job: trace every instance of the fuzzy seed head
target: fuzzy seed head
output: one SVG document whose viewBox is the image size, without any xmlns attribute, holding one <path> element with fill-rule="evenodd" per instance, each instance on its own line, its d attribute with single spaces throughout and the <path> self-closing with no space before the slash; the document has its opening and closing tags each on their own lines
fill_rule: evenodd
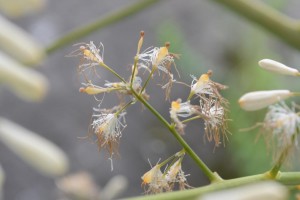
<svg viewBox="0 0 300 200">
<path fill-rule="evenodd" d="M 292 106 L 292 108 L 289 108 L 284 102 L 280 102 L 280 103 L 273 105 L 270 106 L 264 120 L 263 124 L 263 128 L 267 134 L 276 140 L 277 140 L 276 144 L 277 144 L 279 149 L 285 149 L 286 147 L 293 146 L 297 146 L 298 143 L 297 136 L 300 130 L 300 118 L 298 114 L 297 114 L 295 110 L 295 106 Z"/>
<path fill-rule="evenodd" d="M 95 108 L 94 107 L 94 111 L 99 112 L 93 115 L 94 119 L 91 125 L 92 128 L 97 138 L 97 142 L 100 149 L 104 147 L 107 149 L 111 157 L 115 152 L 117 152 L 116 148 L 120 139 L 122 135 L 122 131 L 126 126 L 125 122 L 126 124 L 125 118 L 126 112 L 118 113 L 120 114 L 110 112 L 109 110 L 103 110 Z"/>
</svg>

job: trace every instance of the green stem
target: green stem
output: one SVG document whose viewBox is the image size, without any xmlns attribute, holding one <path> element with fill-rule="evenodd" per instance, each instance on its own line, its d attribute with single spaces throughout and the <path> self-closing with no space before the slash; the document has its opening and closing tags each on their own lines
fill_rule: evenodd
<svg viewBox="0 0 300 200">
<path fill-rule="evenodd" d="M 160 1 L 158 0 L 142 0 L 144 1 L 139 1 L 135 4 L 121 10 L 117 12 L 110 14 L 105 17 L 98 20 L 92 23 L 83 26 L 77 29 L 76 29 L 69 33 L 58 39 L 46 48 L 46 52 L 49 54 L 54 52 L 62 47 L 75 41 L 78 39 L 83 37 L 93 32 L 93 31 L 101 29 L 117 22 L 124 19 L 125 18 L 137 13 L 158 2 Z"/>
<path fill-rule="evenodd" d="M 203 117 L 201 116 L 196 116 L 192 117 L 188 119 L 182 121 L 182 123 L 187 123 L 187 122 L 201 118 Z"/>
<path fill-rule="evenodd" d="M 130 88 L 131 86 L 132 88 L 133 80 L 135 77 L 135 73 L 137 66 L 138 60 L 138 56 L 135 56 L 134 61 L 134 66 L 132 72 L 130 83 Z"/>
<path fill-rule="evenodd" d="M 129 102 L 125 105 L 119 110 L 114 114 L 117 116 L 130 105 L 135 101 L 131 101 Z"/>
<path fill-rule="evenodd" d="M 166 168 L 164 173 L 162 174 L 165 176 L 166 176 L 168 172 L 174 164 L 178 161 L 181 163 L 183 159 L 184 155 L 184 154 L 180 156 L 178 156 L 174 159 L 172 161 L 167 168 Z M 185 154 L 185 150 L 184 149 L 180 152 L 184 151 Z M 178 153 L 174 154 L 177 155 L 177 154 Z"/>
<path fill-rule="evenodd" d="M 214 1 L 223 4 L 232 10 L 251 21 L 252 21 L 274 34 L 285 42 L 294 47 L 300 50 L 300 22 L 285 15 L 272 8 L 261 1 L 253 0 L 216 0 Z"/>
<path fill-rule="evenodd" d="M 300 92 L 292 92 L 292 96 L 300 96 Z"/>
<path fill-rule="evenodd" d="M 203 195 L 207 193 L 236 187 L 251 183 L 254 183 L 260 181 L 269 180 L 269 177 L 264 174 L 257 174 L 259 175 L 255 175 L 238 178 L 228 180 L 224 180 L 220 182 L 197 188 L 193 189 L 164 193 L 156 195 L 151 195 L 139 197 L 131 198 L 127 199 L 134 200 L 176 200 L 187 199 L 191 200 L 198 199 Z M 288 185 L 296 185 L 300 184 L 300 172 L 284 172 L 286 173 L 281 173 L 275 180 L 283 184 Z"/>
<path fill-rule="evenodd" d="M 275 179 L 278 174 L 281 167 L 286 159 L 289 152 L 292 147 L 290 146 L 287 147 L 282 151 L 278 159 L 275 164 L 269 172 L 269 174 L 270 178 Z"/>
<path fill-rule="evenodd" d="M 132 88 L 131 87 L 132 94 L 146 107 L 166 126 L 177 140 L 185 150 L 188 155 L 192 158 L 203 172 L 208 178 L 211 182 L 217 182 L 222 180 L 219 176 L 218 174 L 212 172 L 206 165 L 197 155 L 185 141 L 181 136 L 176 130 L 174 126 L 168 123 L 165 118 L 164 118 L 141 96 Z"/>
<path fill-rule="evenodd" d="M 171 156 L 162 162 L 158 164 L 160 167 L 164 166 L 165 165 L 177 155 L 175 154 Z"/>
<path fill-rule="evenodd" d="M 188 102 L 195 94 L 195 93 L 191 91 L 187 99 Z"/>
<path fill-rule="evenodd" d="M 118 78 L 124 83 L 126 83 L 125 79 L 124 79 L 116 72 L 111 68 L 104 63 L 103 62 L 98 64 L 101 66 L 102 66 L 113 74 Z"/>
<path fill-rule="evenodd" d="M 147 79 L 140 92 L 141 95 L 142 93 L 148 84 L 149 81 L 156 70 L 158 68 L 154 67 L 153 67 Z"/>
</svg>

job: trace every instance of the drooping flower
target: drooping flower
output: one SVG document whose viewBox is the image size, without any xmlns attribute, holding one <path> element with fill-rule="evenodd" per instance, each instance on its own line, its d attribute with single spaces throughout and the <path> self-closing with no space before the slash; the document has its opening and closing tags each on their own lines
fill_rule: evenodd
<svg viewBox="0 0 300 200">
<path fill-rule="evenodd" d="M 270 90 L 268 91 L 258 91 L 250 92 L 245 94 L 240 98 L 238 102 L 239 102 L 241 108 L 247 111 L 253 111 L 261 109 L 280 101 L 288 98 L 294 96 L 294 93 L 293 93 L 288 90 Z"/>
<path fill-rule="evenodd" d="M 97 63 L 103 63 L 103 59 L 104 47 L 102 43 L 100 43 L 100 45 L 101 49 L 96 46 L 93 42 L 94 41 L 90 41 L 90 43 L 81 43 L 83 44 L 79 47 L 79 51 L 80 51 L 82 56 L 86 59 Z"/>
<path fill-rule="evenodd" d="M 222 97 L 219 91 L 227 88 L 227 86 L 217 83 L 211 80 L 212 71 L 209 70 L 207 73 L 201 75 L 198 81 L 194 76 L 191 86 L 191 90 L 188 99 L 189 101 L 195 94 L 199 99 L 200 104 L 198 109 L 202 115 L 198 114 L 204 120 L 205 130 L 205 135 L 208 141 L 215 141 L 215 146 L 219 146 L 221 144 L 221 140 L 226 138 L 227 128 L 227 123 L 226 114 L 228 102 L 225 98 Z"/>
<path fill-rule="evenodd" d="M 210 78 L 209 78 L 211 74 L 209 73 L 205 73 L 207 74 L 202 74 L 198 80 L 194 76 L 192 77 L 193 79 L 191 86 L 191 91 L 189 96 L 188 99 L 190 99 L 193 95 L 198 94 L 212 94 L 212 89 L 210 85 L 209 84 Z"/>
<path fill-rule="evenodd" d="M 104 47 L 102 43 L 100 43 L 99 47 L 96 46 L 93 42 L 93 41 L 88 42 L 90 43 L 82 43 L 76 44 L 73 46 L 78 46 L 80 47 L 66 56 L 69 57 L 77 57 L 77 56 L 81 57 L 81 62 L 78 68 L 79 73 L 81 73 L 84 77 L 87 82 L 89 81 L 86 74 L 86 70 L 93 70 L 93 74 L 94 73 L 99 77 L 100 77 L 97 73 L 95 66 L 104 66 L 103 56 L 104 52 Z"/>
<path fill-rule="evenodd" d="M 174 57 L 179 57 L 174 54 L 169 53 L 169 49 L 170 43 L 166 42 L 165 46 L 159 48 L 157 47 L 151 48 L 151 47 L 147 49 L 142 53 L 138 55 L 138 58 L 142 63 L 139 64 L 139 68 L 143 68 L 150 72 L 151 72 L 150 68 L 152 68 L 153 72 L 157 71 L 158 68 L 158 73 L 162 72 L 163 73 L 163 77 L 166 76 L 170 79 L 173 80 L 173 75 L 171 72 L 171 65 L 174 64 Z"/>
<path fill-rule="evenodd" d="M 152 169 L 145 173 L 141 178 L 143 182 L 142 181 L 142 186 L 145 186 L 145 193 L 150 194 L 155 194 L 160 193 L 171 190 L 168 183 L 160 169 L 162 167 L 158 164 L 156 164 Z"/>
<path fill-rule="evenodd" d="M 203 117 L 204 121 L 205 129 L 205 134 L 208 141 L 214 141 L 216 147 L 218 146 L 222 143 L 221 140 L 225 144 L 224 140 L 227 138 L 228 129 L 227 124 L 228 118 L 227 120 L 226 111 L 227 111 L 219 102 L 215 101 L 211 101 L 208 103 L 200 99 L 200 105 L 201 111 L 205 117 Z"/>
<path fill-rule="evenodd" d="M 175 58 L 179 58 L 179 55 L 174 53 L 170 53 L 169 51 L 170 43 L 168 42 L 165 43 L 165 46 L 161 47 L 150 47 L 145 50 L 141 53 L 139 53 L 143 42 L 144 32 L 141 32 L 141 37 L 138 43 L 138 47 L 137 54 L 135 58 L 138 61 L 137 66 L 138 69 L 144 69 L 150 73 L 149 77 L 148 79 L 154 75 L 155 73 L 162 74 L 163 83 L 161 84 L 161 88 L 165 90 L 166 101 L 167 100 L 169 100 L 169 97 L 173 83 L 176 82 L 173 73 L 170 71 L 173 64 L 177 72 L 178 76 L 180 76 L 175 64 L 174 59 Z M 164 81 L 165 77 L 167 81 Z"/>
<path fill-rule="evenodd" d="M 186 176 L 183 170 L 181 165 L 182 159 L 178 159 L 177 161 L 172 164 L 166 174 L 166 180 L 168 181 L 169 187 L 173 190 L 174 187 L 176 183 L 178 183 L 179 189 L 182 190 L 186 189 L 187 188 L 191 188 L 187 182 Z"/>
<path fill-rule="evenodd" d="M 157 194 L 155 193 L 168 192 L 173 190 L 173 189 L 178 187 L 181 191 L 182 190 L 189 188 L 193 188 L 192 187 L 188 185 L 187 181 L 186 176 L 182 169 L 181 165 L 183 158 L 185 154 L 185 150 L 182 150 L 173 155 L 162 162 L 158 164 L 157 164 L 153 167 L 141 177 L 143 182 L 142 183 L 143 186 L 145 186 L 146 193 Z M 166 165 L 167 166 L 164 171 L 164 172 L 161 171 L 161 167 L 165 166 Z M 170 166 L 168 166 L 168 163 L 170 163 Z"/>
<path fill-rule="evenodd" d="M 194 114 L 199 113 L 198 108 L 199 110 L 199 106 L 191 105 L 189 101 L 181 103 L 182 100 L 180 99 L 175 100 L 177 101 L 172 101 L 170 111 L 170 116 L 176 125 L 177 130 L 182 134 L 184 133 L 184 129 L 185 125 L 182 123 L 178 117 L 181 117 L 186 118 L 191 116 Z"/>
<path fill-rule="evenodd" d="M 206 73 L 201 75 L 199 79 L 198 80 L 193 76 L 192 75 L 193 80 L 191 84 L 191 90 L 188 99 L 189 100 L 195 95 L 206 101 L 210 99 L 213 99 L 218 101 L 222 103 L 226 103 L 227 101 L 223 98 L 219 92 L 219 90 L 222 90 L 227 88 L 227 86 L 221 84 L 210 80 L 210 76 L 212 75 L 212 71 L 210 70 Z"/>
<path fill-rule="evenodd" d="M 119 141 L 122 135 L 122 130 L 126 127 L 126 123 L 125 118 L 126 112 L 122 111 L 122 112 L 118 111 L 119 107 L 109 110 L 97 108 L 94 108 L 95 114 L 92 115 L 94 119 L 91 125 L 93 131 L 97 138 L 97 142 L 99 149 L 106 148 L 109 153 L 111 157 L 116 153 L 117 153 L 117 149 Z M 118 110 L 115 113 L 114 110 Z"/>
<path fill-rule="evenodd" d="M 126 91 L 126 89 L 124 89 L 123 85 L 122 85 L 118 83 L 111 83 L 107 84 L 107 83 L 104 85 L 108 87 L 103 87 L 95 85 L 91 83 L 87 83 L 89 84 L 82 84 L 86 87 L 81 87 L 79 90 L 80 92 L 85 93 L 90 95 L 94 95 L 98 94 L 107 93 L 114 91 Z"/>
<path fill-rule="evenodd" d="M 269 59 L 264 59 L 260 61 L 259 62 L 259 66 L 264 69 L 269 71 L 285 75 L 298 76 L 300 75 L 299 71 L 297 69 L 289 67 L 279 62 Z"/>
<path fill-rule="evenodd" d="M 166 73 L 168 73 L 170 71 L 169 66 L 171 64 L 175 61 L 174 60 L 173 56 L 170 55 L 169 52 L 170 43 L 166 43 L 165 46 L 159 48 L 155 48 L 152 54 L 150 60 L 151 58 L 152 67 L 156 67 L 162 71 L 163 71 Z"/>
</svg>

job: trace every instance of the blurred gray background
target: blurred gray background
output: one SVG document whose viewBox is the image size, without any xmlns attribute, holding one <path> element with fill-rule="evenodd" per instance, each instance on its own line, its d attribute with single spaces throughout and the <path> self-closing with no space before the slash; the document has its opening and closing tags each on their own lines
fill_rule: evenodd
<svg viewBox="0 0 300 200">
<path fill-rule="evenodd" d="M 130 74 L 129 67 L 133 62 L 140 30 L 146 31 L 143 49 L 149 46 L 162 46 L 165 41 L 171 41 L 170 51 L 181 54 L 181 60 L 177 62 L 182 80 L 190 84 L 190 74 L 198 76 L 210 69 L 214 70 L 213 80 L 228 85 L 230 89 L 223 93 L 230 101 L 232 108 L 230 127 L 232 133 L 226 146 L 214 149 L 214 145 L 203 141 L 203 127 L 201 121 L 191 123 L 186 130 L 185 139 L 211 169 L 216 171 L 225 178 L 229 178 L 266 171 L 270 167 L 261 144 L 254 146 L 255 130 L 252 134 L 236 132 L 238 129 L 247 127 L 264 118 L 252 115 L 248 115 L 236 106 L 238 97 L 250 89 L 276 89 L 272 83 L 280 81 L 282 85 L 277 87 L 293 89 L 297 84 L 291 80 L 287 83 L 285 78 L 277 76 L 271 78 L 267 73 L 258 71 L 257 61 L 266 57 L 281 61 L 295 67 L 300 66 L 299 52 L 288 46 L 260 27 L 241 18 L 226 8 L 213 1 L 201 0 L 182 1 L 178 0 L 165 0 L 131 17 L 105 28 L 75 42 L 102 42 L 105 47 L 104 60 L 118 72 L 127 78 Z M 127 110 L 127 126 L 123 133 L 119 149 L 120 157 L 114 161 L 114 170 L 110 172 L 110 163 L 105 152 L 98 152 L 97 146 L 89 140 L 82 139 L 87 133 L 93 107 L 97 107 L 97 102 L 91 97 L 78 92 L 80 84 L 77 73 L 79 58 L 66 58 L 65 56 L 75 49 L 70 44 L 49 56 L 38 70 L 50 80 L 50 91 L 42 103 L 30 103 L 22 101 L 4 87 L 0 87 L 0 115 L 5 117 L 39 134 L 52 141 L 64 150 L 70 158 L 71 165 L 70 174 L 84 169 L 91 174 L 99 186 L 103 187 L 114 175 L 124 175 L 129 181 L 128 189 L 120 197 L 138 196 L 144 192 L 141 186 L 141 176 L 150 169 L 148 159 L 154 164 L 160 159 L 165 159 L 181 149 L 177 142 L 155 117 L 148 110 L 142 110 L 142 105 L 136 104 Z M 30 33 L 45 46 L 69 31 L 136 2 L 132 0 L 91 0 L 85 1 L 71 0 L 47 1 L 45 10 L 33 15 L 11 20 Z M 0 161 L 6 174 L 6 181 L 4 187 L 4 200 L 52 200 L 58 198 L 55 181 L 36 172 L 0 143 Z M 152 81 L 147 91 L 150 95 L 150 103 L 168 119 L 170 102 L 165 102 L 163 91 Z M 209 183 L 205 177 L 187 155 L 183 162 L 183 169 L 189 176 L 187 181 L 195 187 Z M 292 17 L 299 18 L 300 1 L 291 0 L 287 1 L 265 1 Z M 185 87 L 175 85 L 172 91 L 171 100 L 188 96 L 189 90 Z M 102 107 L 111 107 L 117 102 L 114 95 L 105 95 L 105 101 Z M 102 70 L 101 75 L 103 80 L 116 81 L 110 74 Z M 245 115 L 245 119 L 242 123 L 241 115 Z M 252 117 L 252 121 L 245 120 Z"/>
</svg>

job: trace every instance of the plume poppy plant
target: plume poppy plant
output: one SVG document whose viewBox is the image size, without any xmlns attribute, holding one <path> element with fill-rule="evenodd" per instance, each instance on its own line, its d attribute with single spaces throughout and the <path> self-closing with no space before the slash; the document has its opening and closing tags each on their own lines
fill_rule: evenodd
<svg viewBox="0 0 300 200">
<path fill-rule="evenodd" d="M 179 76 L 175 63 L 175 58 L 179 58 L 179 55 L 170 52 L 171 46 L 167 41 L 164 46 L 158 47 L 150 47 L 143 50 L 143 44 L 145 41 L 145 32 L 141 31 L 139 39 L 137 43 L 137 51 L 131 69 L 131 75 L 127 78 L 125 78 L 109 65 L 107 59 L 104 64 L 103 55 L 104 48 L 101 42 L 98 48 L 93 41 L 77 44 L 78 48 L 69 54 L 70 57 L 77 56 L 84 62 L 79 64 L 79 73 L 82 77 L 82 87 L 78 90 L 84 94 L 95 96 L 98 101 L 98 107 L 94 108 L 94 112 L 90 126 L 90 132 L 96 139 L 99 149 L 106 149 L 109 155 L 109 159 L 113 159 L 114 155 L 118 153 L 118 147 L 121 143 L 121 139 L 123 130 L 126 126 L 125 115 L 130 114 L 128 108 L 138 102 L 142 103 L 146 107 L 166 125 L 173 134 L 177 136 L 179 142 L 185 148 L 179 153 L 175 154 L 165 161 L 156 165 L 142 176 L 143 185 L 146 193 L 154 194 L 164 192 L 171 191 L 175 188 L 182 189 L 192 188 L 187 183 L 186 176 L 182 169 L 182 159 L 186 149 L 191 149 L 182 137 L 187 122 L 198 119 L 202 119 L 205 125 L 204 135 L 208 141 L 214 141 L 216 147 L 226 141 L 219 138 L 226 137 L 227 129 L 227 121 L 226 116 L 228 101 L 221 95 L 220 91 L 227 88 L 226 86 L 211 80 L 212 71 L 209 71 L 205 74 L 201 75 L 199 80 L 194 79 L 190 87 L 191 93 L 186 101 L 182 101 L 183 97 L 171 102 L 170 113 L 171 123 L 167 122 L 149 103 L 150 95 L 146 93 L 146 89 L 151 80 L 156 81 L 153 77 L 157 74 L 162 76 L 163 83 L 158 83 L 164 91 L 165 89 L 166 100 L 169 100 L 171 95 L 171 87 L 182 82 L 176 81 L 173 72 L 177 71 L 178 78 Z M 119 97 L 120 103 L 109 109 L 103 108 L 104 95 L 108 93 L 115 94 Z M 102 70 L 107 70 L 116 77 L 120 81 L 115 81 L 101 80 L 101 76 L 92 76 Z M 203 170 L 208 168 L 191 150 L 187 152 Z M 205 171 L 211 179 L 221 180 L 219 176 L 209 170 Z M 192 104 L 190 100 L 192 96 L 199 101 Z M 166 165 L 166 169 L 163 172 L 161 168 Z M 87 69 L 91 69 L 90 73 L 86 73 Z"/>
</svg>

